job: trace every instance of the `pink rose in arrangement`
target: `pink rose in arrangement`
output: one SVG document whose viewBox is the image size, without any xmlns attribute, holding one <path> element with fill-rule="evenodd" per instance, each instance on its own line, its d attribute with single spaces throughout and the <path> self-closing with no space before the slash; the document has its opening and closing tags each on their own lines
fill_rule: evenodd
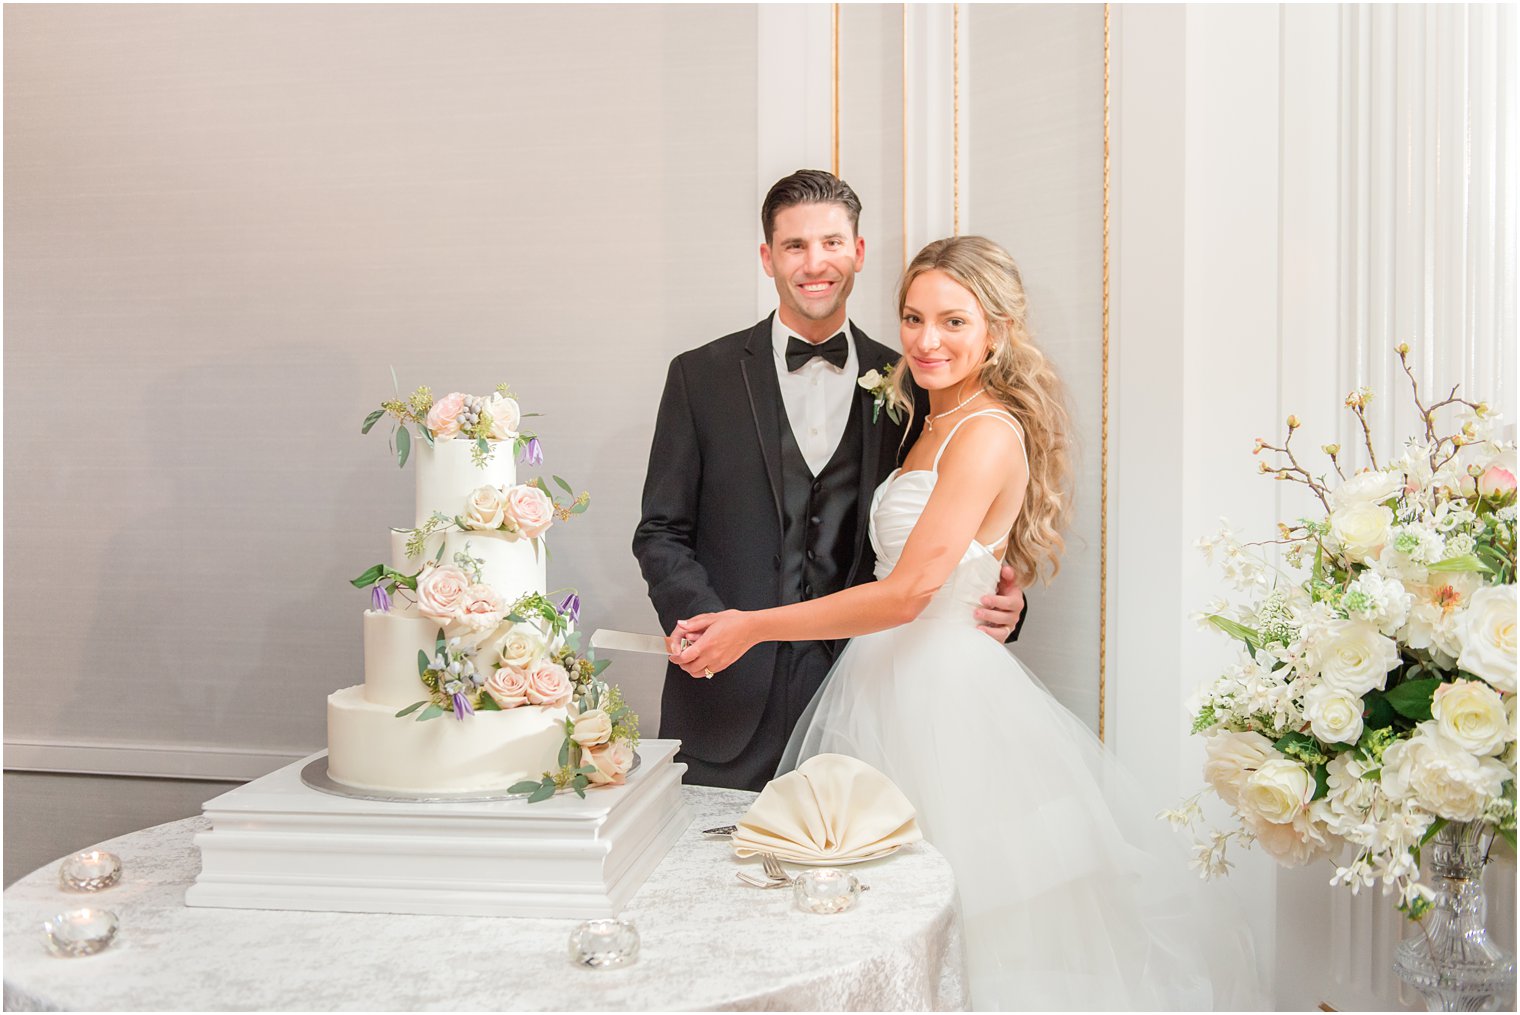
<svg viewBox="0 0 1520 1015">
<path fill-rule="evenodd" d="M 634 751 L 626 740 L 620 739 L 585 751 L 583 755 L 583 763 L 594 767 L 595 771 L 588 775 L 589 782 L 593 785 L 619 785 L 623 783 L 627 773 L 631 769 L 634 757 Z"/>
<path fill-rule="evenodd" d="M 450 565 L 439 565 L 427 569 L 418 580 L 417 597 L 418 612 L 423 616 L 445 623 L 460 620 L 464 608 L 466 592 L 472 584 L 469 578 L 460 568 Z"/>
<path fill-rule="evenodd" d="M 521 534 L 529 538 L 539 538 L 553 523 L 553 504 L 549 497 L 536 487 L 521 485 L 511 488 L 506 494 L 505 517 L 514 523 Z"/>
<path fill-rule="evenodd" d="M 524 671 L 510 667 L 503 667 L 494 671 L 484 685 L 487 693 L 503 709 L 515 708 L 529 703 L 528 686 L 528 676 Z"/>
<path fill-rule="evenodd" d="M 556 663 L 545 661 L 535 666 L 527 675 L 527 695 L 531 704 L 553 707 L 563 706 L 569 702 L 572 692 L 572 685 L 566 670 Z"/>
<path fill-rule="evenodd" d="M 1477 482 L 1478 493 L 1487 498 L 1501 498 L 1515 491 L 1517 486 L 1516 477 L 1509 471 L 1498 466 L 1491 466 L 1482 473 Z"/>
<path fill-rule="evenodd" d="M 454 392 L 433 403 L 426 417 L 426 425 L 436 438 L 443 439 L 456 437 L 460 431 L 458 418 L 465 405 L 466 397 L 463 393 Z"/>
<path fill-rule="evenodd" d="M 461 619 L 467 628 L 476 633 L 490 631 L 499 625 L 505 614 L 506 606 L 499 595 L 491 586 L 483 584 L 475 584 L 466 589 L 461 600 Z"/>
</svg>

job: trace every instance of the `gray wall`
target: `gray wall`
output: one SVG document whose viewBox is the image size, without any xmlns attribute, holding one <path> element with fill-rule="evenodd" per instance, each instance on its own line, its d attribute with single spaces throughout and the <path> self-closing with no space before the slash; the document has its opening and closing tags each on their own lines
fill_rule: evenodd
<svg viewBox="0 0 1520 1015">
<path fill-rule="evenodd" d="M 20 753 L 57 761 L 105 743 L 143 760 L 128 770 L 198 776 L 196 750 L 274 759 L 323 748 L 325 695 L 361 679 L 360 616 L 368 598 L 346 580 L 387 554 L 387 526 L 411 523 L 412 473 L 398 471 L 379 431 L 362 438 L 358 422 L 391 391 L 391 366 L 403 385 L 481 391 L 509 381 L 545 439 L 546 468 L 593 492 L 591 511 L 554 533 L 550 584 L 581 589 L 589 628 L 656 629 L 629 546 L 659 393 L 671 355 L 752 322 L 757 218 L 754 8 L 732 7 L 13 6 L 5 10 L 5 733 L 9 768 Z M 7 792 L 7 870 L 82 844 L 40 804 L 94 809 L 97 783 L 60 778 L 52 791 Z M 657 729 L 660 660 L 620 660 L 612 671 L 651 730 Z M 175 806 L 143 805 L 144 824 L 216 789 L 129 783 L 117 790 L 176 799 Z"/>
</svg>

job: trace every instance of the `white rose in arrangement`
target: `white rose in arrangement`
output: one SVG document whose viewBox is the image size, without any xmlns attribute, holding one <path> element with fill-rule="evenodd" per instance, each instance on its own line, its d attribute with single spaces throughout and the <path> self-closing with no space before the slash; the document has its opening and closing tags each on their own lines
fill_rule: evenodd
<svg viewBox="0 0 1520 1015">
<path fill-rule="evenodd" d="M 1359 697 L 1324 684 L 1314 686 L 1305 696 L 1303 714 L 1310 721 L 1312 734 L 1323 743 L 1356 743 L 1363 730 L 1364 703 Z"/>
<path fill-rule="evenodd" d="M 464 603 L 465 594 L 472 584 L 469 577 L 459 568 L 452 565 L 438 565 L 427 568 L 418 579 L 417 596 L 417 609 L 421 615 L 446 624 L 460 619 Z"/>
<path fill-rule="evenodd" d="M 1285 758 L 1280 757 L 1265 762 L 1246 778 L 1241 789 L 1238 806 L 1244 816 L 1253 816 L 1274 824 L 1290 822 L 1302 814 L 1314 793 L 1315 783 L 1311 773 L 1301 763 Z"/>
<path fill-rule="evenodd" d="M 605 711 L 599 708 L 585 710 L 575 717 L 572 739 L 583 748 L 592 748 L 608 742 L 611 738 L 612 724 L 610 717 Z"/>
<path fill-rule="evenodd" d="M 1458 680 L 1451 683 L 1443 683 L 1436 689 L 1431 708 L 1432 716 L 1441 735 L 1467 752 L 1479 756 L 1495 755 L 1500 751 L 1507 740 L 1513 739 L 1503 701 L 1491 687 L 1479 681 Z"/>
<path fill-rule="evenodd" d="M 1330 532 L 1349 558 L 1360 561 L 1375 558 L 1387 543 L 1391 534 L 1394 520 L 1393 512 L 1386 507 L 1368 502 L 1354 502 L 1344 507 L 1335 509 L 1330 516 Z"/>
<path fill-rule="evenodd" d="M 1500 690 L 1513 695 L 1516 691 L 1516 585 L 1486 586 L 1472 594 L 1460 629 L 1461 651 L 1458 662 L 1462 669 L 1481 677 Z"/>
<path fill-rule="evenodd" d="M 466 590 L 462 599 L 460 619 L 471 632 L 478 634 L 493 630 L 503 619 L 507 606 L 493 587 L 483 584 L 473 584 Z"/>
<path fill-rule="evenodd" d="M 1343 836 L 1354 832 L 1366 821 L 1367 813 L 1377 799 L 1377 780 L 1362 778 L 1365 773 L 1378 767 L 1375 763 L 1358 759 L 1356 751 L 1345 751 L 1332 758 L 1327 766 L 1327 795 L 1323 801 L 1326 824 L 1330 831 Z"/>
<path fill-rule="evenodd" d="M 1336 621 L 1327 625 L 1311 650 L 1311 664 L 1317 668 L 1323 683 L 1329 687 L 1359 697 L 1374 689 L 1383 689 L 1386 685 L 1387 673 L 1399 664 L 1400 657 L 1397 645 L 1374 626 L 1364 621 Z"/>
<path fill-rule="evenodd" d="M 497 440 L 512 440 L 518 436 L 521 423 L 521 411 L 517 400 L 496 392 L 487 399 L 484 410 L 491 418 L 491 438 Z"/>
<path fill-rule="evenodd" d="M 1491 758 L 1478 758 L 1440 735 L 1433 720 L 1419 725 L 1410 739 L 1393 743 L 1384 753 L 1382 783 L 1386 792 L 1395 800 L 1412 799 L 1426 810 L 1448 820 L 1469 821 L 1479 818 L 1491 800 L 1497 798 L 1509 774 L 1506 766 Z"/>
<path fill-rule="evenodd" d="M 497 650 L 498 658 L 502 666 L 527 671 L 533 667 L 546 650 L 542 637 L 535 630 L 523 625 L 514 625 L 502 640 Z"/>
<path fill-rule="evenodd" d="M 1301 867 L 1329 852 L 1330 844 L 1323 833 L 1309 817 L 1308 813 L 1301 813 L 1291 821 L 1275 823 L 1250 814 L 1242 815 L 1242 824 L 1255 838 L 1258 845 L 1279 863 L 1287 867 Z"/>
<path fill-rule="evenodd" d="M 1242 784 L 1248 775 L 1267 761 L 1278 756 L 1270 740 L 1257 732 L 1221 732 L 1208 737 L 1204 744 L 1207 757 L 1204 766 L 1204 778 L 1214 789 L 1220 798 L 1232 806 L 1237 803 Z"/>
<path fill-rule="evenodd" d="M 506 515 L 521 534 L 529 538 L 538 538 L 553 524 L 553 504 L 549 497 L 536 487 L 525 485 L 511 487 L 506 496 Z"/>
<path fill-rule="evenodd" d="M 1379 504 L 1386 501 L 1404 488 L 1405 481 L 1403 473 L 1368 470 L 1353 476 L 1330 494 L 1331 506 L 1336 509 L 1354 504 Z"/>
<path fill-rule="evenodd" d="M 503 523 L 506 504 L 505 496 L 499 488 L 489 485 L 476 488 L 468 497 L 461 517 L 468 528 L 473 530 L 488 531 L 499 529 Z"/>
</svg>

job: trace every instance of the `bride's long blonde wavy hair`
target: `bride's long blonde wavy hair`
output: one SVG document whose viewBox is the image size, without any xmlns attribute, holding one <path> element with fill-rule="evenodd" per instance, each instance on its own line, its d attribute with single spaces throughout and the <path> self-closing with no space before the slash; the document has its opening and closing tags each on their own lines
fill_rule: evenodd
<svg viewBox="0 0 1520 1015">
<path fill-rule="evenodd" d="M 1062 384 L 1043 353 L 1034 345 L 1027 327 L 1027 300 L 1018 268 L 1010 255 L 997 244 L 981 236 L 958 236 L 935 241 L 923 248 L 906 268 L 897 292 L 900 318 L 913 280 L 928 271 L 941 271 L 973 294 L 988 322 L 989 353 L 979 373 L 984 390 L 1013 414 L 1023 430 L 1029 462 L 1029 479 L 1022 508 L 1012 527 L 1004 558 L 1026 587 L 1038 578 L 1047 583 L 1058 573 L 1070 503 L 1069 419 Z M 903 362 L 893 374 L 887 397 L 908 412 L 910 427 L 914 404 L 911 374 Z"/>
</svg>

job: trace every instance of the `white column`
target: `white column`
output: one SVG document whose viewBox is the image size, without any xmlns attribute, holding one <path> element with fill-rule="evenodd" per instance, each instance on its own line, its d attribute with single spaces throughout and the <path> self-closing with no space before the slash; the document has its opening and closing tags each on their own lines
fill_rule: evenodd
<svg viewBox="0 0 1520 1015">
<path fill-rule="evenodd" d="M 953 7 L 948 4 L 907 4 L 905 9 L 904 58 L 905 124 L 905 251 L 909 258 L 929 241 L 951 235 L 954 230 L 955 160 L 955 137 Z"/>
</svg>

